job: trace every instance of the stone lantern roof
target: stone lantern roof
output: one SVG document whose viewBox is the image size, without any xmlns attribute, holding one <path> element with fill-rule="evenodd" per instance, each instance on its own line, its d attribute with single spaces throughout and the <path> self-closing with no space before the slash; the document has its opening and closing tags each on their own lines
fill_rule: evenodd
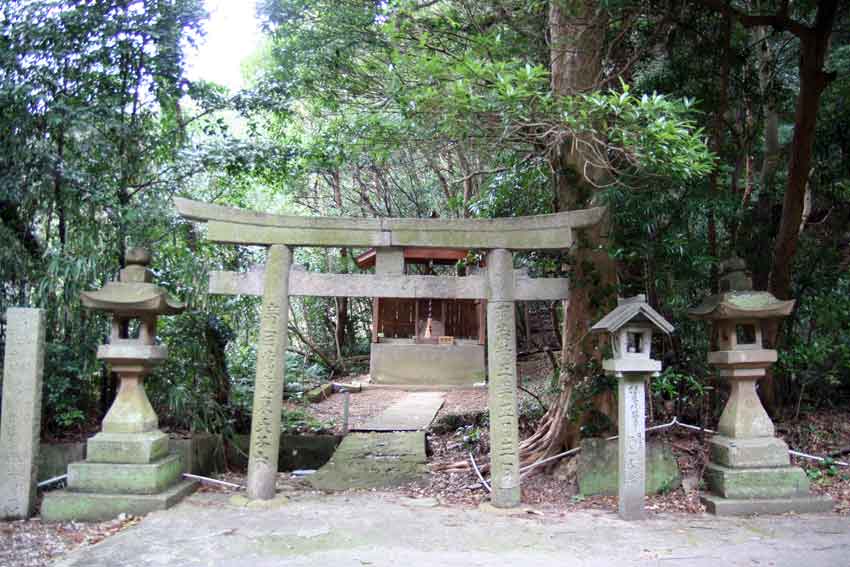
<svg viewBox="0 0 850 567">
<path fill-rule="evenodd" d="M 618 306 L 599 321 L 591 328 L 591 332 L 602 332 L 615 333 L 626 324 L 634 322 L 643 323 L 650 323 L 666 334 L 670 334 L 675 329 L 672 325 L 646 302 L 645 295 L 640 294 L 634 297 L 624 299 L 618 297 Z"/>
<path fill-rule="evenodd" d="M 752 280 L 746 275 L 744 262 L 739 258 L 733 258 L 721 264 L 721 270 L 724 274 L 720 280 L 721 293 L 715 294 L 705 298 L 701 304 L 689 310 L 689 316 L 696 319 L 714 320 L 735 319 L 765 319 L 786 317 L 790 314 L 795 304 L 795 300 L 780 300 L 771 293 L 766 291 L 752 291 Z"/>
<path fill-rule="evenodd" d="M 84 306 L 89 309 L 105 311 L 127 316 L 158 315 L 169 315 L 181 313 L 185 308 L 184 304 L 170 296 L 166 290 L 152 283 L 152 273 L 147 267 L 151 261 L 151 255 L 148 250 L 141 248 L 132 248 L 126 255 L 127 267 L 121 270 L 119 280 L 107 283 L 101 290 L 82 292 L 81 299 Z"/>
</svg>

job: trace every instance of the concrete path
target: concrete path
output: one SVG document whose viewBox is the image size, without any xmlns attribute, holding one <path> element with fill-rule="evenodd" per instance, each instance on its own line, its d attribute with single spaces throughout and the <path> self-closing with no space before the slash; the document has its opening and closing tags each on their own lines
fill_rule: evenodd
<svg viewBox="0 0 850 567">
<path fill-rule="evenodd" d="M 414 431 L 426 429 L 431 423 L 444 402 L 444 392 L 421 392 L 419 393 L 411 393 L 389 407 L 380 414 L 367 421 L 365 425 L 356 429 L 360 431 Z"/>
<path fill-rule="evenodd" d="M 563 517 L 525 514 L 513 517 L 486 510 L 440 507 L 431 499 L 417 501 L 390 494 L 369 492 L 340 495 L 294 495 L 262 505 L 216 493 L 198 493 L 171 510 L 150 514 L 141 523 L 94 546 L 74 552 L 59 561 L 56 567 L 171 566 L 259 567 L 282 566 L 403 566 L 407 567 L 520 565 L 524 567 L 627 566 L 685 566 L 689 567 L 847 565 L 850 557 L 850 521 L 834 514 L 745 518 L 720 518 L 704 515 L 661 515 L 642 522 L 623 523 L 613 513 L 590 511 L 572 513 Z"/>
<path fill-rule="evenodd" d="M 396 486 L 416 480 L 426 472 L 426 458 L 425 434 L 422 430 L 414 432 L 390 432 L 352 433 L 345 437 L 329 461 L 314 474 L 308 478 L 309 483 L 318 490 L 337 491 L 353 489 L 383 488 Z"/>
</svg>

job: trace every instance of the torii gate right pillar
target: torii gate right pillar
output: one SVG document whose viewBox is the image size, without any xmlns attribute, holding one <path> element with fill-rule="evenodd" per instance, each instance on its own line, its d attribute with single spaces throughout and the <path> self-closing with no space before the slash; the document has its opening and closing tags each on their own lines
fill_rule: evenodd
<svg viewBox="0 0 850 567">
<path fill-rule="evenodd" d="M 494 249 L 487 254 L 487 277 L 489 288 L 489 297 L 487 305 L 487 328 L 490 426 L 492 505 L 503 508 L 519 506 L 520 500 L 517 399 L 515 296 L 514 274 L 512 253 L 505 249 Z"/>
</svg>

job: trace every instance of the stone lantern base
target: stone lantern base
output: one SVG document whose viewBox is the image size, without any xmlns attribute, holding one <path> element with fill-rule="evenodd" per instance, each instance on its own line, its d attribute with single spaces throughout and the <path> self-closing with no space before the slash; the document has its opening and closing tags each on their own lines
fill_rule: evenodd
<svg viewBox="0 0 850 567">
<path fill-rule="evenodd" d="M 123 513 L 136 516 L 171 507 L 197 488 L 196 481 L 181 481 L 183 467 L 180 455 L 168 452 L 167 435 L 157 431 L 128 434 L 99 433 L 87 442 L 87 460 L 70 464 L 68 470 L 67 489 L 45 493 L 40 514 L 44 521 L 101 521 L 114 518 Z M 159 440 L 165 439 L 164 446 Z"/>
<path fill-rule="evenodd" d="M 709 512 L 719 515 L 737 515 L 823 512 L 831 510 L 833 504 L 830 498 L 811 495 L 808 477 L 802 468 L 791 466 L 787 446 L 780 438 L 733 439 L 717 434 L 710 443 L 711 457 L 705 471 L 705 479 L 712 493 L 702 495 L 701 500 Z"/>
<path fill-rule="evenodd" d="M 701 500 L 709 512 L 719 515 L 737 515 L 823 512 L 831 510 L 833 503 L 830 498 L 812 495 L 808 478 L 803 468 L 791 466 L 787 443 L 774 436 L 774 428 L 756 393 L 755 382 L 763 373 L 762 369 L 721 368 L 721 374 L 731 381 L 730 398 L 720 419 L 719 432 L 710 442 L 710 461 L 705 470 L 705 479 L 712 493 L 702 495 Z"/>
<path fill-rule="evenodd" d="M 172 506 L 194 491 L 197 485 L 195 481 L 181 481 L 183 468 L 180 456 L 169 452 L 167 435 L 157 429 L 157 419 L 142 385 L 142 373 L 120 372 L 127 369 L 113 363 L 121 378 L 119 392 L 103 423 L 102 431 L 87 441 L 87 457 L 85 461 L 69 464 L 68 469 L 67 489 L 46 493 L 42 503 L 41 516 L 44 521 L 99 521 L 111 519 L 122 513 L 137 516 Z"/>
</svg>

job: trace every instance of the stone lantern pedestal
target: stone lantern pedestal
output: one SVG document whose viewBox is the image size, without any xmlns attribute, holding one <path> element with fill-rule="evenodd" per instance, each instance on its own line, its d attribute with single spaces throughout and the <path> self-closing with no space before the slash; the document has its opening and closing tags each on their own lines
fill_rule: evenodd
<svg viewBox="0 0 850 567">
<path fill-rule="evenodd" d="M 714 321 L 712 351 L 708 356 L 709 363 L 716 367 L 719 375 L 730 382 L 730 396 L 719 421 L 718 432 L 710 441 L 710 461 L 705 470 L 705 479 L 711 491 L 700 498 L 709 512 L 719 515 L 777 514 L 793 511 L 797 513 L 827 511 L 832 508 L 832 499 L 810 495 L 808 478 L 803 468 L 791 466 L 787 443 L 775 436 L 774 426 L 759 398 L 756 389 L 757 381 L 777 359 L 777 351 L 762 348 L 761 320 L 787 316 L 793 307 L 794 301 L 779 301 L 771 293 L 752 291 L 748 280 L 743 274 L 743 265 L 738 259 L 726 265 L 731 271 L 721 279 L 721 288 L 727 291 L 708 298 L 690 313 L 692 317 Z"/>
<path fill-rule="evenodd" d="M 149 252 L 136 248 L 127 254 L 128 267 L 121 271 L 120 281 L 108 283 L 103 290 L 82 293 L 83 306 L 112 313 L 112 331 L 109 343 L 98 347 L 98 358 L 107 362 L 120 381 L 116 398 L 103 421 L 101 431 L 88 441 L 85 461 L 69 464 L 67 490 L 50 492 L 45 495 L 41 511 L 42 518 L 47 521 L 98 521 L 113 518 L 122 513 L 141 515 L 151 511 L 170 507 L 195 489 L 197 483 L 181 480 L 182 466 L 180 455 L 169 453 L 168 436 L 158 429 L 158 419 L 144 390 L 144 377 L 168 356 L 166 347 L 155 344 L 156 316 L 162 314 L 174 314 L 183 311 L 183 305 L 169 297 L 165 291 L 151 283 L 151 272 L 146 267 L 150 260 Z"/>
</svg>

